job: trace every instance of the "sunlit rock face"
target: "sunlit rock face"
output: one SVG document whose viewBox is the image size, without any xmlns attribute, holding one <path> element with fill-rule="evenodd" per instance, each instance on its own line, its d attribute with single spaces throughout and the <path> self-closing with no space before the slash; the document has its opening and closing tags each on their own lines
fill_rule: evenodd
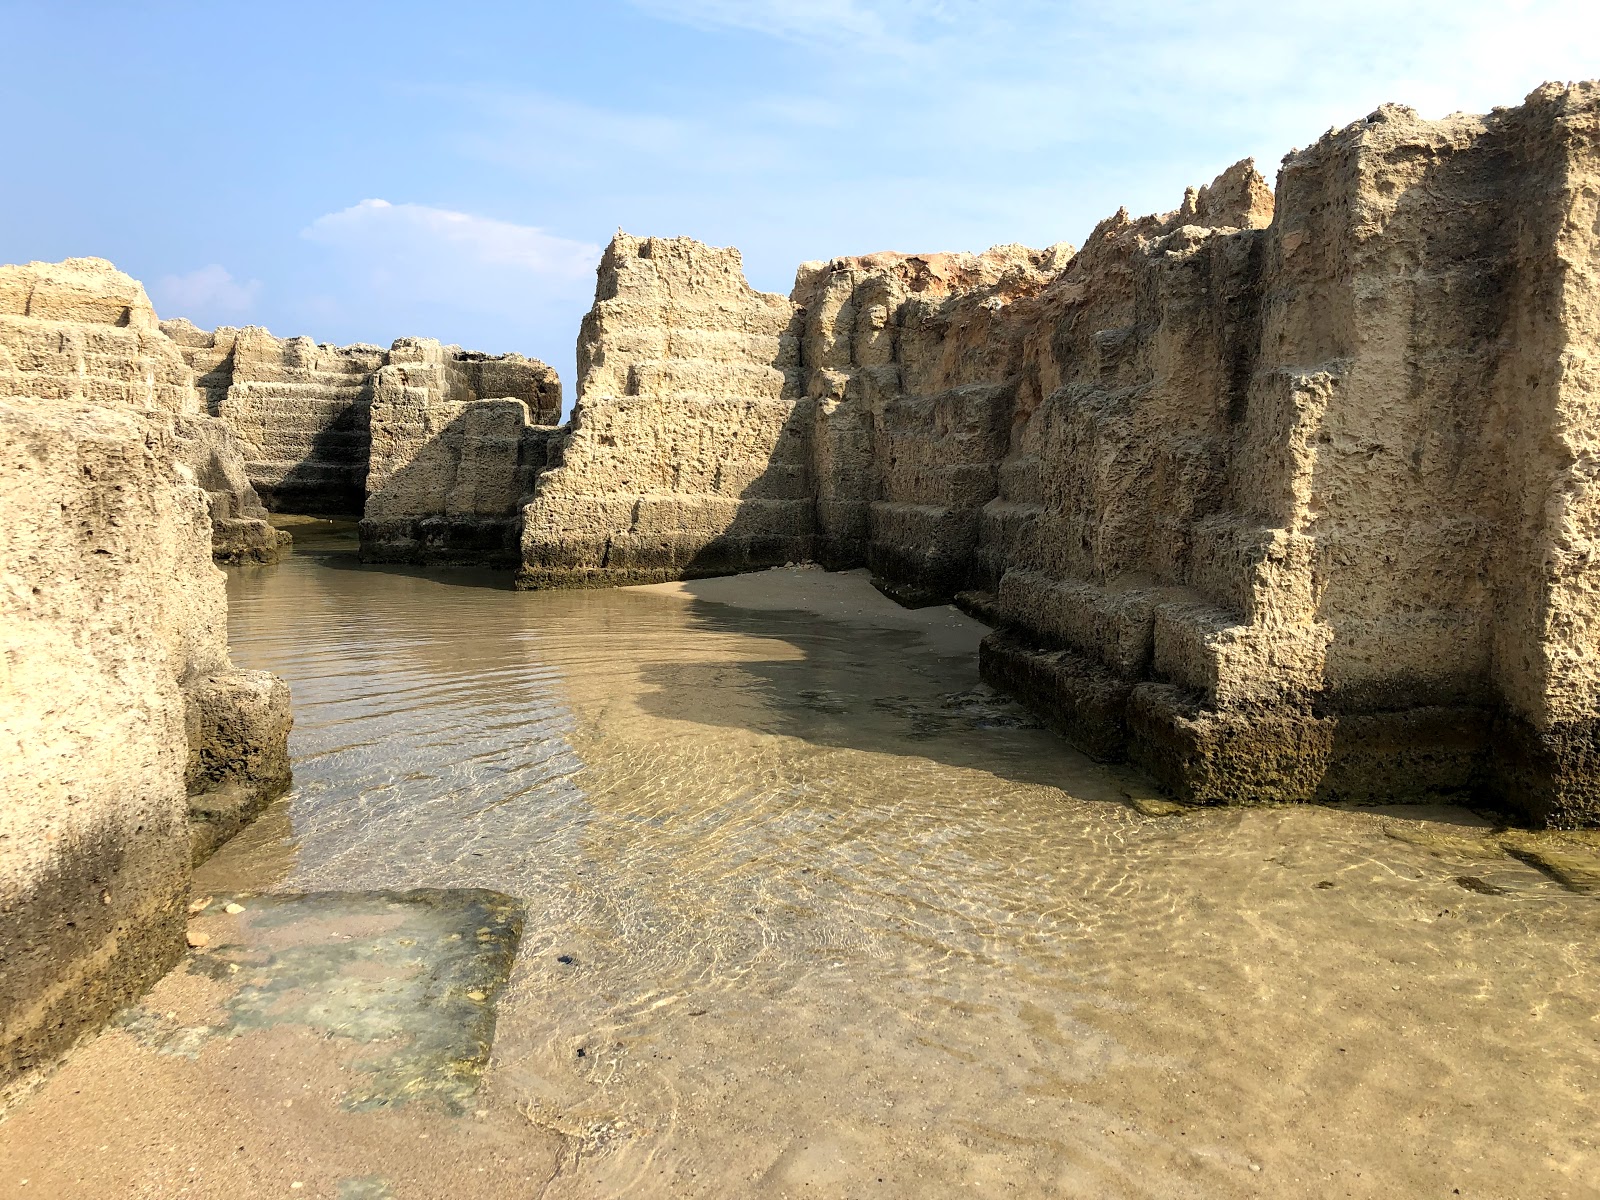
<svg viewBox="0 0 1600 1200">
<path fill-rule="evenodd" d="M 533 501 L 524 509 L 521 580 L 525 586 L 593 586 L 729 573 L 809 559 L 813 550 L 814 508 L 809 448 L 811 407 L 800 386 L 798 309 L 786 297 L 754 291 L 744 279 L 739 251 L 709 247 L 687 238 L 635 238 L 618 234 L 600 263 L 595 306 L 584 320 L 579 340 L 578 398 L 570 426 L 553 441 L 552 467 L 539 478 Z"/>
<path fill-rule="evenodd" d="M 959 596 L 999 626 L 983 650 L 986 676 L 1025 697 L 1094 754 L 1139 761 L 1174 794 L 1196 802 L 1449 797 L 1495 801 L 1550 825 L 1600 824 L 1600 672 L 1594 471 L 1600 306 L 1596 285 L 1600 86 L 1541 87 L 1521 107 L 1431 122 L 1391 105 L 1285 159 L 1275 195 L 1245 161 L 1165 215 L 1104 220 L 1079 252 L 1001 247 L 980 256 L 883 254 L 803 265 L 790 299 L 750 290 L 736 251 L 620 234 L 602 260 L 596 303 L 582 330 L 578 403 L 524 514 L 522 584 L 576 586 L 718 573 L 810 558 L 835 566 L 870 564 L 888 590 L 912 604 Z"/>
<path fill-rule="evenodd" d="M 236 824 L 287 785 L 288 688 L 266 673 L 235 671 L 228 661 L 223 577 L 212 561 L 214 497 L 193 466 L 198 442 L 225 456 L 226 443 L 201 415 L 189 368 L 158 326 L 141 286 L 100 259 L 0 268 L 0 559 L 0 967 L 0 1082 L 41 1065 L 163 971 L 180 953 L 191 858 L 215 840 L 204 830 L 221 790 Z"/>
<path fill-rule="evenodd" d="M 545 442 L 561 411 L 560 381 L 552 368 L 517 354 L 492 356 L 421 338 L 400 338 L 387 350 L 371 345 L 333 346 L 302 337 L 279 339 L 260 327 L 201 330 L 184 319 L 162 323 L 195 373 L 209 410 L 223 418 L 238 439 L 248 478 L 272 511 L 327 516 L 360 516 L 363 553 L 370 560 L 516 564 L 521 505 L 532 490 L 532 475 L 545 465 Z"/>
<path fill-rule="evenodd" d="M 222 561 L 273 562 L 289 538 L 271 528 L 258 498 L 251 488 L 227 426 L 205 414 L 181 349 L 163 335 L 142 285 L 101 259 L 72 259 L 61 263 L 0 267 L 0 394 L 83 400 L 169 415 L 179 436 L 180 457 L 195 471 L 211 506 L 215 554 Z"/>
</svg>

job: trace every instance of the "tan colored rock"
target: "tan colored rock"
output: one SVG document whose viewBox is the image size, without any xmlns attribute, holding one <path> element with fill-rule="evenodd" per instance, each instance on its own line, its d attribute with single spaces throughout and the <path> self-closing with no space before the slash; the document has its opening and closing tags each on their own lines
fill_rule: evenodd
<svg viewBox="0 0 1600 1200">
<path fill-rule="evenodd" d="M 388 351 L 371 345 L 333 346 L 302 338 L 279 339 L 259 327 L 202 331 L 183 319 L 162 323 L 195 373 L 210 410 L 219 415 L 238 438 L 249 480 L 273 511 L 315 515 L 361 515 L 362 554 L 369 560 L 515 564 L 519 559 L 520 510 L 545 459 L 545 444 L 561 410 L 560 380 L 549 366 L 516 354 L 492 356 L 425 339 L 399 338 Z"/>
<path fill-rule="evenodd" d="M 869 563 L 892 593 L 915 603 L 955 595 L 1004 626 L 984 647 L 985 675 L 1026 697 L 1095 754 L 1136 759 L 1180 798 L 1202 802 L 1331 798 L 1492 798 L 1542 823 L 1600 824 L 1600 495 L 1594 485 L 1600 382 L 1600 86 L 1542 87 L 1519 108 L 1430 122 L 1388 106 L 1286 160 L 1275 198 L 1249 162 L 1237 164 L 1165 215 L 1102 221 L 1081 252 L 1000 247 L 984 255 L 877 255 L 802 266 L 790 302 L 749 290 L 734 251 L 621 235 L 608 250 L 582 339 L 579 407 L 525 515 L 523 583 L 532 587 L 603 583 L 738 570 L 809 555 L 835 567 Z"/>
<path fill-rule="evenodd" d="M 813 510 L 809 447 L 810 410 L 800 388 L 796 309 L 787 299 L 749 288 L 737 250 L 709 248 L 689 239 L 640 239 L 618 234 L 600 264 L 596 301 L 580 333 L 578 397 L 569 428 L 553 445 L 553 467 L 538 477 L 535 495 L 523 512 L 521 584 L 528 587 L 609 584 L 725 573 L 802 560 L 812 554 Z"/>
<path fill-rule="evenodd" d="M 261 327 L 222 327 L 208 333 L 185 321 L 167 321 L 162 327 L 177 343 L 204 390 L 208 412 L 225 420 L 241 445 L 249 480 L 270 511 L 319 515 L 359 515 L 364 501 L 369 439 L 366 426 L 373 376 L 388 358 L 380 346 L 321 346 L 309 338 L 278 339 Z"/>
<path fill-rule="evenodd" d="M 1037 295 L 1072 257 L 1072 247 L 1062 244 L 1039 252 L 1018 246 L 998 246 L 982 254 L 878 254 L 802 265 L 793 295 L 805 314 L 802 353 L 807 391 L 817 416 L 812 434 L 820 560 L 843 566 L 866 562 L 899 597 L 912 601 L 951 594 L 974 585 L 980 512 L 996 493 L 999 463 L 1007 451 L 1021 330 L 1012 307 Z"/>
<path fill-rule="evenodd" d="M 517 355 L 497 357 L 466 353 L 430 339 L 400 339 L 375 377 L 369 409 L 370 452 L 361 540 L 364 559 L 441 562 L 513 566 L 520 561 L 521 506 L 532 492 L 535 474 L 546 465 L 546 446 L 560 410 L 560 384 L 552 368 Z"/>
<path fill-rule="evenodd" d="M 204 417 L 191 372 L 181 350 L 162 333 L 143 287 L 102 259 L 70 259 L 63 262 L 0 267 L 0 394 L 107 404 L 172 416 L 181 428 L 183 458 L 200 476 L 212 500 L 216 554 L 221 561 L 273 561 L 288 538 L 272 529 L 244 474 L 225 427 Z"/>
<path fill-rule="evenodd" d="M 266 673 L 235 671 L 228 662 L 223 577 L 213 564 L 209 498 L 190 467 L 182 426 L 201 419 L 187 366 L 158 328 L 138 285 L 99 259 L 0 268 L 0 555 L 0 1083 L 44 1064 L 78 1034 L 136 994 L 181 952 L 192 846 L 188 776 L 192 753 L 206 758 L 208 774 L 227 777 L 254 806 L 287 782 L 288 692 Z"/>
</svg>

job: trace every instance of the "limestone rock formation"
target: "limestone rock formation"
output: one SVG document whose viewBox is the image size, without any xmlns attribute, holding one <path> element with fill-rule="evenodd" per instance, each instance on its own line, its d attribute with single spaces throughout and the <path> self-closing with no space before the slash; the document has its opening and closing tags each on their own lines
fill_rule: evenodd
<svg viewBox="0 0 1600 1200">
<path fill-rule="evenodd" d="M 800 392 L 797 310 L 781 296 L 755 292 L 744 279 L 739 251 L 706 247 L 690 239 L 640 239 L 618 234 L 601 259 L 595 307 L 585 319 L 579 341 L 579 392 L 570 427 L 554 442 L 552 467 L 538 478 L 536 495 L 524 511 L 521 580 L 524 586 L 615 584 L 731 572 L 808 559 L 812 549 L 812 487 L 809 468 L 809 409 Z"/>
<path fill-rule="evenodd" d="M 178 415 L 174 425 L 181 457 L 207 495 L 211 523 L 214 560 L 227 563 L 274 563 L 291 540 L 289 533 L 275 528 L 244 470 L 241 447 L 228 424 L 222 418 L 188 413 Z"/>
<path fill-rule="evenodd" d="M 198 403 L 191 374 L 179 350 L 162 334 L 142 286 L 101 259 L 73 259 L 57 264 L 40 263 L 0 268 L 0 394 L 82 400 L 168 414 L 181 426 L 183 459 L 201 476 L 212 505 L 216 554 L 223 561 L 274 561 L 288 537 L 271 528 L 243 473 L 225 424 L 205 416 Z"/>
<path fill-rule="evenodd" d="M 207 333 L 185 320 L 170 320 L 161 326 L 178 344 L 205 395 L 207 411 L 224 419 L 242 445 L 248 477 L 270 510 L 315 515 L 352 515 L 360 512 L 364 501 L 368 446 L 366 418 L 374 373 L 386 362 L 386 351 L 372 345 L 323 346 L 306 337 L 279 339 L 261 327 L 223 328 Z"/>
<path fill-rule="evenodd" d="M 1600 824 L 1600 498 L 1592 469 L 1600 337 L 1600 85 L 1541 87 L 1519 108 L 1429 122 L 1391 105 L 1286 159 L 1275 197 L 1249 163 L 1239 163 L 1167 215 L 1102 221 L 1080 253 L 1000 248 L 984 256 L 880 255 L 802 266 L 789 301 L 750 290 L 736 254 L 688 241 L 618 237 L 607 251 L 581 340 L 578 406 L 524 515 L 523 585 L 570 586 L 732 571 L 810 556 L 837 567 L 869 562 L 890 591 L 914 602 L 955 596 L 1000 625 L 982 655 L 985 676 L 1027 698 L 1093 754 L 1138 761 L 1173 793 L 1191 801 L 1473 798 L 1555 825 Z"/>
<path fill-rule="evenodd" d="M 287 783 L 288 696 L 283 683 L 264 673 L 236 671 L 227 660 L 223 577 L 211 560 L 210 500 L 190 466 L 190 423 L 202 420 L 188 367 L 157 325 L 141 286 L 100 259 L 0 268 L 0 609 L 0 1050 L 0 1084 L 42 1063 L 164 971 L 181 951 L 191 856 L 211 838 L 191 833 L 191 816 L 203 827 L 206 790 L 227 785 L 240 812 L 259 805 Z"/>
<path fill-rule="evenodd" d="M 801 265 L 793 296 L 803 312 L 805 389 L 814 406 L 813 473 L 817 483 L 818 559 L 845 567 L 865 562 L 903 600 L 949 596 L 972 585 L 983 507 L 997 495 L 999 467 L 1008 450 L 1021 332 L 1012 307 L 1037 295 L 1073 255 L 1063 243 L 1042 251 L 1003 245 L 981 254 L 880 254 Z"/>
<path fill-rule="evenodd" d="M 521 505 L 533 490 L 533 476 L 546 465 L 546 444 L 560 409 L 560 384 L 553 369 L 516 355 L 497 358 L 464 353 L 430 339 L 400 339 L 375 377 L 369 412 L 370 453 L 364 513 L 360 528 L 363 558 L 373 560 L 479 563 L 499 567 L 515 566 L 520 560 Z"/>
<path fill-rule="evenodd" d="M 491 356 L 424 339 L 400 338 L 388 351 L 372 345 L 332 346 L 304 338 L 279 339 L 258 327 L 204 331 L 181 319 L 162 323 L 194 372 L 209 411 L 221 417 L 238 438 L 250 482 L 273 511 L 328 516 L 361 515 L 362 554 L 370 560 L 515 564 L 519 558 L 520 511 L 535 472 L 545 465 L 545 443 L 562 410 L 559 379 L 547 365 L 516 354 Z"/>
</svg>

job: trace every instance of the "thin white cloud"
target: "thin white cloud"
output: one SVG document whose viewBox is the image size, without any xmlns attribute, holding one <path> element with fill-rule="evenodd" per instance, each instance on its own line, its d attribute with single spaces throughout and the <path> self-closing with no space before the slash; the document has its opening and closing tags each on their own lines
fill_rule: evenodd
<svg viewBox="0 0 1600 1200">
<path fill-rule="evenodd" d="M 1121 203 L 1144 212 L 1176 205 L 1184 185 L 1202 183 L 1235 160 L 1252 155 L 1270 179 L 1282 155 L 1393 100 L 1430 117 L 1518 103 L 1538 83 L 1596 75 L 1600 6 L 1593 0 L 1348 0 L 1196 0 L 1176 5 L 1167 0 L 628 0 L 638 11 L 717 37 L 762 36 L 808 53 L 771 93 L 707 116 L 686 103 L 675 116 L 708 121 L 711 139 L 767 141 L 773 170 L 735 178 L 733 190 L 759 189 L 763 209 L 781 209 L 781 191 L 800 179 L 807 209 L 787 224 L 816 226 L 816 201 L 853 204 L 857 217 L 830 222 L 846 226 L 877 223 L 861 202 L 891 179 L 925 195 L 895 215 L 900 226 L 982 229 L 989 239 L 1077 237 Z M 1048 200 L 1023 216 L 1027 228 L 1004 228 L 1030 189 Z M 828 119 L 796 122 L 811 104 Z"/>
<path fill-rule="evenodd" d="M 554 235 L 536 227 L 425 205 L 368 199 L 348 208 L 319 217 L 302 232 L 304 238 L 336 248 L 363 261 L 379 276 L 398 285 L 431 288 L 444 278 L 469 284 L 476 278 L 510 274 L 566 283 L 591 277 L 600 253 L 599 246 Z"/>
<path fill-rule="evenodd" d="M 213 324 L 243 316 L 253 308 L 262 287 L 260 280 L 238 281 L 220 264 L 209 264 L 186 274 L 161 276 L 152 286 L 153 298 L 159 312 L 198 320 L 201 324 Z"/>
<path fill-rule="evenodd" d="M 647 13 L 703 29 L 736 29 L 812 46 L 909 57 L 919 51 L 926 24 L 948 19 L 947 10 L 966 6 L 932 0 L 633 0 L 634 6 Z"/>
<path fill-rule="evenodd" d="M 964 132 L 989 127 L 1012 149 L 1027 144 L 1054 121 L 1091 117 L 1122 121 L 1135 114 L 1164 114 L 1180 125 L 1222 116 L 1229 126 L 1270 125 L 1338 109 L 1340 122 L 1356 119 L 1385 99 L 1409 104 L 1430 116 L 1515 102 L 1540 81 L 1586 78 L 1598 71 L 1594 47 L 1600 36 L 1600 6 L 1589 0 L 1346 0 L 1336 5 L 1320 0 L 1202 0 L 936 0 L 630 0 L 644 13 L 702 30 L 750 32 L 834 52 L 816 60 L 816 76 L 836 103 L 888 83 L 907 103 L 902 111 L 945 129 L 952 117 Z M 879 56 L 881 71 L 860 71 L 860 57 Z M 894 121 L 894 106 L 876 111 Z M 1302 143 L 1323 130 L 1303 130 Z"/>
<path fill-rule="evenodd" d="M 725 113 L 683 115 L 607 108 L 540 93 L 471 88 L 454 93 L 483 115 L 473 130 L 461 138 L 461 149 L 479 158 L 548 176 L 553 173 L 580 175 L 597 195 L 622 180 L 655 179 L 664 170 L 676 176 L 699 174 L 748 175 L 752 170 L 770 167 L 782 160 L 785 148 L 773 134 L 728 120 Z"/>
<path fill-rule="evenodd" d="M 301 237 L 326 252 L 316 269 L 317 290 L 299 299 L 296 319 L 317 330 L 358 328 L 361 338 L 384 342 L 401 335 L 424 335 L 496 352 L 515 350 L 548 360 L 570 379 L 569 345 L 592 295 L 601 246 L 560 236 L 538 227 L 434 206 L 370 199 L 317 218 L 301 231 Z"/>
</svg>

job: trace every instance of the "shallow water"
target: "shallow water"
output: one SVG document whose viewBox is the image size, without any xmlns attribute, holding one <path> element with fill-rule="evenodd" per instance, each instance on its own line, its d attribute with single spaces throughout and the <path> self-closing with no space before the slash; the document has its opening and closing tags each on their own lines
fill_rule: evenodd
<svg viewBox="0 0 1600 1200">
<path fill-rule="evenodd" d="M 799 569 L 670 588 L 518 595 L 499 577 L 361 568 L 343 543 L 298 531 L 300 549 L 285 563 L 229 576 L 234 661 L 282 673 L 295 691 L 295 790 L 202 870 L 199 888 L 493 887 L 528 902 L 528 930 L 504 999 L 486 1091 L 570 1138 L 566 1163 L 545 1196 L 819 1196 L 1594 1196 L 1600 1194 L 1596 973 L 1600 905 L 1495 850 L 1485 820 L 1460 810 L 1237 810 L 1148 818 L 1126 803 L 1142 782 L 1092 764 L 977 682 L 975 648 L 983 629 L 949 608 L 907 613 L 877 596 L 862 577 Z"/>
</svg>

